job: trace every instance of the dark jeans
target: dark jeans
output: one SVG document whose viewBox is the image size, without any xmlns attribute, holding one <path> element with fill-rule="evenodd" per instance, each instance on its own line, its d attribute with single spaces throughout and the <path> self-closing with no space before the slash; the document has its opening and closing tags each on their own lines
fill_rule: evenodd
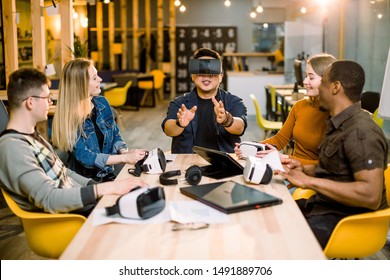
<svg viewBox="0 0 390 280">
<path fill-rule="evenodd" d="M 309 225 L 317 239 L 323 249 L 325 248 L 330 237 L 333 231 L 337 224 L 344 216 L 333 213 L 317 215 L 310 215 L 313 208 L 312 204 L 306 206 L 307 199 L 301 199 L 296 201 L 299 207 L 307 221 Z"/>
</svg>

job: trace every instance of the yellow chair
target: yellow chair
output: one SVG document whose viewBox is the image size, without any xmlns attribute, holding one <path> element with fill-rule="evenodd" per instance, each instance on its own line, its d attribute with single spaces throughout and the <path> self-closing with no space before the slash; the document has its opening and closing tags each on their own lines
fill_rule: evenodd
<svg viewBox="0 0 390 280">
<path fill-rule="evenodd" d="M 105 91 L 104 94 L 105 98 L 109 101 L 110 106 L 117 108 L 124 106 L 126 102 L 127 97 L 127 93 L 130 87 L 131 87 L 132 81 L 130 81 L 132 80 L 128 81 L 124 87 L 116 87 L 112 89 Z"/>
<path fill-rule="evenodd" d="M 329 258 L 360 258 L 372 255 L 373 254 L 382 249 L 386 242 L 389 229 L 390 215 L 390 208 L 367 213 L 366 213 L 349 216 L 339 221 L 330 238 L 324 250 L 324 254 Z M 387 197 L 388 203 L 390 200 L 390 166 L 388 165 L 385 174 Z"/>
<path fill-rule="evenodd" d="M 313 190 L 309 189 L 304 189 L 297 187 L 292 194 L 293 199 L 296 200 L 303 199 L 307 199 L 317 193 Z"/>
<path fill-rule="evenodd" d="M 388 164 L 387 169 L 385 171 L 385 177 L 386 193 L 387 201 L 390 208 L 390 164 Z"/>
<path fill-rule="evenodd" d="M 47 258 L 58 259 L 80 228 L 86 219 L 84 216 L 73 214 L 56 214 L 33 212 L 29 212 L 22 209 L 19 206 L 11 197 L 7 192 L 2 189 L 2 192 L 6 202 L 13 213 L 20 218 L 23 226 L 28 244 L 31 250 L 38 255 Z"/>
<path fill-rule="evenodd" d="M 374 112 L 372 116 L 374 120 L 378 125 L 381 129 L 383 126 L 384 119 L 383 119 L 378 116 L 378 112 L 379 108 L 377 108 Z"/>
<path fill-rule="evenodd" d="M 281 106 L 277 101 L 276 92 L 276 88 L 274 86 L 270 86 L 269 89 L 271 102 L 272 110 L 277 119 L 279 119 L 280 118 L 282 113 L 281 110 Z"/>
<path fill-rule="evenodd" d="M 250 96 L 254 104 L 256 112 L 256 118 L 258 126 L 264 131 L 263 138 L 261 139 L 266 139 L 269 133 L 269 132 L 274 131 L 280 130 L 282 127 L 283 123 L 278 121 L 271 121 L 267 120 L 262 116 L 259 104 L 254 94 L 251 94 Z"/>
<path fill-rule="evenodd" d="M 138 82 L 138 88 L 144 90 L 144 94 L 141 101 L 141 105 L 144 105 L 148 93 L 152 94 L 153 101 L 152 106 L 153 108 L 155 105 L 155 92 L 158 92 L 159 97 L 162 101 L 163 97 L 163 93 L 162 90 L 164 83 L 165 75 L 163 71 L 158 69 L 156 69 L 149 72 L 153 77 L 153 81 L 142 81 L 142 80 Z"/>
</svg>

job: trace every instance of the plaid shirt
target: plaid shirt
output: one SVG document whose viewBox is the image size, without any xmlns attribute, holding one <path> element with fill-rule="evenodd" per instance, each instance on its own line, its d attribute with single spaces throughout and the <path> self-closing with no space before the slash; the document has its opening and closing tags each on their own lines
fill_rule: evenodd
<svg viewBox="0 0 390 280">
<path fill-rule="evenodd" d="M 34 154 L 39 164 L 45 172 L 55 183 L 55 187 L 60 188 L 64 188 L 68 189 L 72 187 L 69 179 L 67 175 L 67 169 L 63 163 L 52 149 L 49 149 L 50 146 L 40 135 L 36 134 L 35 137 L 25 135 L 25 139 L 30 145 L 30 147 Z"/>
</svg>

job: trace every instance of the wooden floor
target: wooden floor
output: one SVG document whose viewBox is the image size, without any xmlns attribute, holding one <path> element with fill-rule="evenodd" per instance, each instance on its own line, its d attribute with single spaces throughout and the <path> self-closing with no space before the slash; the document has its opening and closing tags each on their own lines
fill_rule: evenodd
<svg viewBox="0 0 390 280">
<path fill-rule="evenodd" d="M 168 105 L 168 101 L 158 103 L 156 108 L 142 108 L 138 111 L 129 111 L 123 110 L 119 111 L 120 116 L 118 122 L 121 132 L 123 138 L 130 148 L 145 148 L 149 150 L 156 148 L 160 148 L 165 151 L 170 150 L 171 138 L 166 136 L 162 131 L 161 126 L 161 122 L 166 114 L 166 110 Z M 29 248 L 25 239 L 23 229 L 17 217 L 15 217 L 5 204 L 3 197 L 0 197 L 0 260 L 40 260 L 44 259 L 34 254 Z M 245 134 L 241 140 L 259 140 L 263 132 L 259 129 L 254 116 L 248 118 L 248 127 Z M 366 259 L 373 259 L 386 260 L 390 259 L 390 236 L 388 236 L 388 240 L 385 246 L 382 250 Z"/>
</svg>

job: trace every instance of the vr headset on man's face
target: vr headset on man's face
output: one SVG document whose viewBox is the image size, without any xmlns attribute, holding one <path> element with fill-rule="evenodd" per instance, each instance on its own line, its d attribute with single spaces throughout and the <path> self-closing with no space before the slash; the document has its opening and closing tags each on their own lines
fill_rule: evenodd
<svg viewBox="0 0 390 280">
<path fill-rule="evenodd" d="M 220 74 L 222 73 L 221 62 L 219 59 L 190 59 L 189 64 L 189 73 L 192 74 L 214 74 L 212 75 Z"/>
</svg>

